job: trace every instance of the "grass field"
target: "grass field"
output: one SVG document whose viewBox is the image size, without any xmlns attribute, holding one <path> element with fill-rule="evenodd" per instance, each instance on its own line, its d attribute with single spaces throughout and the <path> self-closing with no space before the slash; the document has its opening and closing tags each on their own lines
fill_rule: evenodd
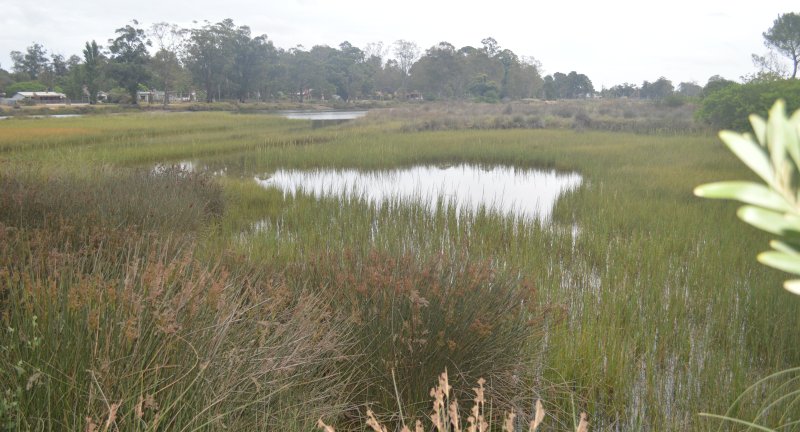
<svg viewBox="0 0 800 432">
<path fill-rule="evenodd" d="M 25 430 L 85 430 L 90 425 L 131 430 L 310 430 L 321 416 L 341 430 L 360 425 L 368 405 L 387 422 L 422 415 L 429 407 L 428 391 L 440 371 L 448 368 L 455 389 L 468 390 L 482 375 L 497 418 L 510 407 L 530 415 L 536 398 L 543 399 L 552 431 L 574 428 L 574 412 L 587 411 L 593 430 L 711 430 L 719 424 L 696 416 L 701 411 L 722 413 L 751 382 L 800 362 L 798 302 L 780 288 L 784 276 L 757 264 L 754 256 L 767 246 L 768 237 L 735 220 L 735 204 L 695 199 L 691 189 L 704 182 L 750 176 L 711 134 L 693 126 L 679 131 L 683 114 L 670 114 L 667 127 L 623 128 L 640 134 L 577 128 L 562 115 L 478 105 L 438 114 L 424 105 L 398 113 L 379 111 L 351 123 L 314 129 L 311 123 L 255 114 L 207 113 L 146 113 L 59 119 L 16 119 L 0 122 L 0 303 L 4 335 L 0 341 L 0 427 Z M 380 205 L 301 196 L 284 199 L 282 192 L 260 188 L 252 178 L 282 168 L 352 168 L 372 170 L 415 165 L 454 163 L 535 167 L 581 172 L 583 184 L 557 202 L 551 222 L 525 221 L 488 212 L 458 214 L 443 207 L 434 213 L 414 202 L 400 201 Z M 745 416 L 758 410 L 758 400 L 745 400 L 735 413 Z M 190 161 L 196 169 L 191 173 L 175 168 L 152 169 Z M 531 116 L 542 116 L 548 128 L 528 128 Z M 584 112 L 602 117 L 604 106 L 590 105 Z M 595 120 L 594 125 L 609 125 L 618 120 Z"/>
</svg>

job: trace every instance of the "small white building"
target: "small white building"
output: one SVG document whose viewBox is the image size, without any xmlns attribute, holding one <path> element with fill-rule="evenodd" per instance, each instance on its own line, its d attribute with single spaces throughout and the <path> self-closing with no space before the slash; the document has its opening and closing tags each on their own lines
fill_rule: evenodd
<svg viewBox="0 0 800 432">
<path fill-rule="evenodd" d="M 165 98 L 165 92 L 158 90 L 153 90 L 149 91 L 137 91 L 137 100 L 141 103 L 163 103 Z M 186 95 L 180 92 L 174 91 L 168 91 L 166 94 L 170 103 L 182 101 L 196 101 L 196 95 L 194 91 Z"/>
<path fill-rule="evenodd" d="M 55 92 L 44 91 L 42 92 L 18 92 L 9 99 L 14 102 L 29 101 L 36 103 L 65 103 L 67 100 L 66 94 Z"/>
</svg>

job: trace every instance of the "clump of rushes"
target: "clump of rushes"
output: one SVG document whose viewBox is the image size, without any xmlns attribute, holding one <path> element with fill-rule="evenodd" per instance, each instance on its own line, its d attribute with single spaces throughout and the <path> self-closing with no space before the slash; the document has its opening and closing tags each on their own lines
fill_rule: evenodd
<svg viewBox="0 0 800 432">
<path fill-rule="evenodd" d="M 289 295 L 287 287 L 264 280 L 257 274 L 197 260 L 192 242 L 183 239 L 174 243 L 147 236 L 134 237 L 119 245 L 112 257 L 90 244 L 78 251 L 67 250 L 40 230 L 17 230 L 0 224 L 0 310 L 4 340 L 0 349 L 0 388 L 10 390 L 4 397 L 0 423 L 18 431 L 42 428 L 58 430 L 115 430 L 165 430 L 272 429 L 286 424 L 306 431 L 315 417 L 298 416 L 298 412 L 323 414 L 342 411 L 341 395 L 347 394 L 348 370 L 344 365 L 348 331 L 334 319 L 322 299 L 312 294 Z"/>
<path fill-rule="evenodd" d="M 460 416 L 460 410 L 457 398 L 451 397 L 452 389 L 450 385 L 447 371 L 446 370 L 438 376 L 438 383 L 435 387 L 430 389 L 430 396 L 433 400 L 432 411 L 428 418 L 433 429 L 438 432 L 487 432 L 493 429 L 491 425 L 486 419 L 485 410 L 485 381 L 482 377 L 478 381 L 478 387 L 473 389 L 475 394 L 474 403 L 467 418 L 466 428 Z M 509 411 L 502 422 L 502 431 L 507 432 L 525 431 L 524 426 L 517 421 L 518 417 L 515 411 Z M 528 432 L 535 432 L 544 421 L 545 413 L 541 401 L 537 400 L 533 417 L 528 424 Z M 371 409 L 367 411 L 367 417 L 364 424 L 374 432 L 388 432 L 387 427 L 381 424 Z M 576 432 L 588 432 L 588 424 L 585 413 L 582 413 Z M 324 432 L 335 432 L 335 428 L 325 423 L 320 417 L 316 425 Z M 417 419 L 412 422 L 415 432 L 421 432 L 425 431 L 422 421 Z M 411 432 L 410 428 L 403 422 L 400 432 Z"/>
<path fill-rule="evenodd" d="M 224 209 L 222 189 L 208 174 L 190 172 L 174 166 L 152 169 L 117 169 L 92 167 L 79 174 L 40 169 L 33 167 L 11 168 L 3 165 L 0 174 L 0 221 L 13 226 L 42 227 L 58 227 L 65 223 L 79 228 L 91 226 L 102 226 L 116 229 L 122 227 L 135 227 L 139 230 L 155 230 L 187 232 L 196 230 L 222 215 Z"/>
<path fill-rule="evenodd" d="M 539 305 L 535 286 L 513 269 L 501 269 L 489 260 L 482 260 L 461 255 L 451 256 L 443 254 L 422 258 L 409 253 L 400 256 L 373 249 L 364 256 L 346 251 L 342 254 L 326 253 L 307 261 L 298 272 L 319 284 L 339 310 L 348 315 L 356 337 L 355 354 L 360 355 L 365 386 L 359 402 L 372 404 L 387 412 L 400 400 L 402 411 L 410 415 L 422 413 L 428 394 L 428 384 L 423 377 L 437 374 L 443 365 L 459 370 L 457 379 L 463 383 L 476 381 L 484 373 L 492 383 L 493 398 L 499 407 L 510 409 L 520 402 L 513 397 L 523 392 L 525 379 L 532 369 L 525 361 L 537 346 L 546 314 Z"/>
<path fill-rule="evenodd" d="M 220 210 L 213 204 L 218 188 L 201 177 L 171 169 L 158 172 L 140 171 L 109 176 L 94 184 L 74 176 L 40 177 L 35 172 L 0 178 L 0 202 L 13 204 L 0 209 L 0 429 L 21 430 L 267 430 L 281 428 L 308 430 L 319 415 L 342 412 L 353 378 L 344 353 L 351 343 L 348 328 L 332 312 L 322 297 L 272 278 L 224 253 L 219 258 L 206 260 L 199 251 L 197 230 Z M 127 181 L 135 190 L 122 192 Z M 150 204 L 144 203 L 144 195 L 150 193 Z"/>
</svg>

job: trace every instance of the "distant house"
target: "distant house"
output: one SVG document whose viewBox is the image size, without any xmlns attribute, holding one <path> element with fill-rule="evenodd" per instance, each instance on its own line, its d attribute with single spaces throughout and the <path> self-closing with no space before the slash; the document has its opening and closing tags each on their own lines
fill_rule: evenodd
<svg viewBox="0 0 800 432">
<path fill-rule="evenodd" d="M 138 102 L 142 102 L 149 103 L 155 102 L 155 93 L 157 92 L 149 91 L 137 91 L 137 96 Z"/>
<path fill-rule="evenodd" d="M 45 91 L 43 92 L 18 92 L 9 99 L 14 102 L 28 101 L 36 103 L 65 103 L 67 99 L 66 95 L 62 93 Z"/>
<path fill-rule="evenodd" d="M 145 103 L 162 103 L 165 98 L 165 91 L 153 90 L 151 91 L 137 91 L 137 96 L 138 102 Z M 192 101 L 196 100 L 195 92 L 192 92 L 187 95 L 185 95 L 176 91 L 170 91 L 166 94 L 169 98 L 169 102 L 182 101 Z"/>
</svg>

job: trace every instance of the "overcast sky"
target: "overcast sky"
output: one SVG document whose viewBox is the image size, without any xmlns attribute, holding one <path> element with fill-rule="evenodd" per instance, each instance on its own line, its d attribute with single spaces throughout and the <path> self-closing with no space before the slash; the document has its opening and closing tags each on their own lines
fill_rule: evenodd
<svg viewBox="0 0 800 432">
<path fill-rule="evenodd" d="M 388 45 L 398 39 L 410 40 L 425 49 L 441 41 L 450 42 L 458 48 L 467 45 L 481 47 L 480 40 L 489 36 L 521 56 L 533 56 L 541 62 L 545 73 L 576 71 L 588 75 L 597 89 L 625 82 L 638 84 L 665 76 L 676 85 L 683 81 L 696 81 L 702 85 L 715 73 L 734 80 L 755 70 L 750 59 L 751 53 L 766 53 L 762 35 L 780 13 L 800 12 L 800 3 L 796 0 L 741 1 L 737 0 L 675 0 L 671 1 L 625 0 L 586 1 L 580 0 L 481 0 L 257 0 L 195 0 L 191 1 L 137 0 L 123 2 L 94 0 L 0 0 L 0 66 L 11 69 L 10 50 L 22 51 L 34 42 L 42 44 L 50 53 L 79 54 L 85 41 L 93 39 L 105 46 L 116 30 L 135 18 L 144 26 L 163 21 L 190 27 L 205 20 L 215 22 L 231 17 L 236 24 L 250 26 L 254 35 L 265 34 L 279 47 L 326 45 L 335 46 L 344 41 L 363 48 L 367 43 L 382 41 Z"/>
</svg>

